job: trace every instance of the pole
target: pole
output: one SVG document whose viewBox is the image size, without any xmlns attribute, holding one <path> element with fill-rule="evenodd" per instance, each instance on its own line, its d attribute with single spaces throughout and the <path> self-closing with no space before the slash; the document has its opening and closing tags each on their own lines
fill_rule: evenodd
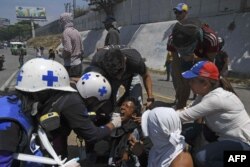
<svg viewBox="0 0 250 167">
<path fill-rule="evenodd" d="M 73 0 L 73 18 L 75 18 L 75 14 L 76 4 L 76 0 Z"/>
<path fill-rule="evenodd" d="M 35 35 L 34 24 L 33 20 L 31 20 L 31 24 L 32 34 L 32 38 L 35 38 Z"/>
</svg>

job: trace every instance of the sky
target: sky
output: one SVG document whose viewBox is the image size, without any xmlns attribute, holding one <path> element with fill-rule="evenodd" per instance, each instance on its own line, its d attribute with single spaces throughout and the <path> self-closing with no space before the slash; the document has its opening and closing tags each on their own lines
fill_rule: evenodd
<svg viewBox="0 0 250 167">
<path fill-rule="evenodd" d="M 10 19 L 10 23 L 13 24 L 17 22 L 15 8 L 17 7 L 15 6 L 32 7 L 44 7 L 46 11 L 46 15 L 47 21 L 45 22 L 35 22 L 41 25 L 44 25 L 55 20 L 59 18 L 60 14 L 64 12 L 65 11 L 65 7 L 64 4 L 69 2 L 73 3 L 73 0 L 0 0 L 0 18 L 5 18 Z M 86 6 L 86 2 L 83 0 L 76 0 L 76 6 L 81 6 L 81 7 L 85 4 Z"/>
</svg>

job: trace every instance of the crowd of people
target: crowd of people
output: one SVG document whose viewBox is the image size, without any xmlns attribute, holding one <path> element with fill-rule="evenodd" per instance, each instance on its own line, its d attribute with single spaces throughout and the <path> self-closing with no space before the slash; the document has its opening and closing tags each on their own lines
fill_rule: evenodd
<svg viewBox="0 0 250 167">
<path fill-rule="evenodd" d="M 82 69 L 83 47 L 80 33 L 74 28 L 72 15 L 64 12 L 60 17 L 60 23 L 64 29 L 62 39 L 62 57 L 64 61 L 63 65 L 55 61 L 55 53 L 54 49 L 49 49 L 49 59 L 35 58 L 28 61 L 21 66 L 17 76 L 15 90 L 0 98 L 0 166 L 18 166 L 21 162 L 15 159 L 14 153 L 26 153 L 38 156 L 49 156 L 43 147 L 38 148 L 34 146 L 32 133 L 40 128 L 44 129 L 55 151 L 63 159 L 68 157 L 67 140 L 70 132 L 74 131 L 78 138 L 85 141 L 86 153 L 92 153 L 94 145 L 101 140 L 107 141 L 109 145 L 106 166 L 127 167 L 223 167 L 223 157 L 224 151 L 250 151 L 250 118 L 244 106 L 230 84 L 226 79 L 227 74 L 228 56 L 223 49 L 224 39 L 218 36 L 210 26 L 201 22 L 200 20 L 188 18 L 188 5 L 180 2 L 173 10 L 176 16 L 177 21 L 167 42 L 167 59 L 165 63 L 167 71 L 167 82 L 171 76 L 176 92 L 176 104 L 172 107 L 164 102 L 156 101 L 153 95 L 153 84 L 152 79 L 144 60 L 139 52 L 134 48 L 120 45 L 120 39 L 116 21 L 113 16 L 108 16 L 104 22 L 105 27 L 108 32 L 103 47 L 98 48 L 88 68 Z M 206 142 L 201 146 L 195 145 L 194 141 L 202 133 L 205 137 Z M 195 100 L 187 106 L 187 101 L 190 95 L 190 89 L 196 95 Z M 146 91 L 147 102 L 143 105 L 143 86 Z M 118 98 L 120 86 L 124 86 L 124 94 Z M 42 165 L 37 163 L 25 162 L 25 165 L 36 166 Z M 79 163 L 67 167 L 78 167 Z M 41 144 L 37 139 L 35 146 Z M 199 132 L 195 127 L 202 127 Z M 190 134 L 195 134 L 190 138 Z M 186 128 L 187 124 L 191 125 Z"/>
</svg>

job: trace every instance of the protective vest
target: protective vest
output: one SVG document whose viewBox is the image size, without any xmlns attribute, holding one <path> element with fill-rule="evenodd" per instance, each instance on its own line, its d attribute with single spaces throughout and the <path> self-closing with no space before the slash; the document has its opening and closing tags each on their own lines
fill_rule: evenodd
<svg viewBox="0 0 250 167">
<path fill-rule="evenodd" d="M 19 123 L 19 125 L 23 128 L 25 136 L 28 137 L 25 139 L 29 139 L 29 137 L 31 134 L 33 130 L 32 121 L 26 116 L 24 114 L 21 110 L 21 102 L 19 98 L 18 100 L 18 97 L 14 95 L 10 96 L 6 96 L 0 97 L 0 120 L 3 121 L 3 120 L 8 121 L 13 121 Z"/>
</svg>

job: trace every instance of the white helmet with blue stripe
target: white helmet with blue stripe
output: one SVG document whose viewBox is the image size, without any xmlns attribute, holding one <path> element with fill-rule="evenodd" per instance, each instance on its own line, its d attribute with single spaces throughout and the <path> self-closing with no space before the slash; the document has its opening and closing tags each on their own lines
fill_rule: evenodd
<svg viewBox="0 0 250 167">
<path fill-rule="evenodd" d="M 29 60 L 25 63 L 19 71 L 18 74 L 15 88 L 18 90 L 26 92 L 37 92 L 50 89 L 57 90 L 67 91 L 72 92 L 76 92 L 76 90 L 71 87 L 70 84 L 69 76 L 64 66 L 57 62 L 52 60 L 49 60 L 41 58 L 37 58 Z"/>
<path fill-rule="evenodd" d="M 78 81 L 76 85 L 78 91 L 83 98 L 95 97 L 100 101 L 108 100 L 110 98 L 111 94 L 111 86 L 108 80 L 103 76 L 99 73 L 95 72 L 90 72 L 83 74 L 83 75 Z"/>
</svg>

